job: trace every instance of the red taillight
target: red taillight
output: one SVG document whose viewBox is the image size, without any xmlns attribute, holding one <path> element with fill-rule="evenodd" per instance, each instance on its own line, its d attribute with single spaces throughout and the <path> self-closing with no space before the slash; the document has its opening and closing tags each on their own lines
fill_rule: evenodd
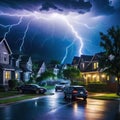
<svg viewBox="0 0 120 120">
<path fill-rule="evenodd" d="M 88 94 L 88 91 L 85 91 L 86 94 Z"/>
<path fill-rule="evenodd" d="M 74 89 L 73 94 L 77 94 L 79 92 L 75 90 Z"/>
</svg>

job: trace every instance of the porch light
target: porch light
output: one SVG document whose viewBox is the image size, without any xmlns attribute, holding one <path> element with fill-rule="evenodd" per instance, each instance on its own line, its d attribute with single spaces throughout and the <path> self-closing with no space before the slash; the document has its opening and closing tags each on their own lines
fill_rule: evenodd
<svg viewBox="0 0 120 120">
<path fill-rule="evenodd" d="M 91 77 L 90 73 L 88 76 L 87 74 L 87 77 Z"/>
<path fill-rule="evenodd" d="M 103 73 L 102 78 L 105 78 L 105 75 Z"/>
<path fill-rule="evenodd" d="M 97 75 L 93 75 L 93 78 L 97 77 L 95 76 Z"/>
</svg>

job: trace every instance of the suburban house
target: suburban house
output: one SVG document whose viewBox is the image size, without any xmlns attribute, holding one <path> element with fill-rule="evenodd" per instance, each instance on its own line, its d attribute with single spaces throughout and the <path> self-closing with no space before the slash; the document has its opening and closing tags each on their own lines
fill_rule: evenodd
<svg viewBox="0 0 120 120">
<path fill-rule="evenodd" d="M 30 78 L 32 71 L 32 62 L 31 57 L 25 55 L 13 54 L 12 53 L 11 64 L 12 66 L 16 68 L 19 68 L 17 69 L 16 70 L 16 80 L 20 80 L 24 82 L 27 82 Z"/>
<path fill-rule="evenodd" d="M 103 82 L 104 83 L 108 81 L 114 81 L 115 79 L 115 77 L 111 76 L 105 74 L 104 71 L 103 72 L 99 66 L 99 58 L 101 54 L 99 53 L 96 54 L 92 56 L 88 55 L 82 55 L 79 57 L 74 57 L 72 63 L 72 65 L 80 69 L 81 72 L 84 79 L 84 82 L 87 84 L 93 82 L 97 82 L 95 83 L 99 82 Z"/>
<path fill-rule="evenodd" d="M 7 84 L 8 86 L 8 81 L 13 78 L 15 78 L 14 71 L 15 73 L 15 69 L 10 63 L 10 56 L 12 53 L 12 52 L 6 40 L 1 38 L 0 39 L 0 85 L 6 86 Z"/>
<path fill-rule="evenodd" d="M 16 55 L 12 54 L 12 52 L 6 40 L 1 38 L 0 41 L 0 86 L 8 86 L 8 81 L 10 80 L 14 80 L 23 81 L 25 82 L 29 80 L 32 72 L 32 62 L 31 57 L 23 55 Z"/>
<path fill-rule="evenodd" d="M 21 76 L 21 80 L 25 82 L 29 81 L 32 73 L 32 60 L 30 56 L 22 55 L 20 55 L 16 62 L 16 64 L 22 71 Z"/>
</svg>

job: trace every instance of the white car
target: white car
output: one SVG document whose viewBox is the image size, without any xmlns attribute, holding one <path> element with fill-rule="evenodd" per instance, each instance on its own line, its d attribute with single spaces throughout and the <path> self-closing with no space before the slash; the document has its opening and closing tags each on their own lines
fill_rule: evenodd
<svg viewBox="0 0 120 120">
<path fill-rule="evenodd" d="M 69 83 L 68 83 L 63 82 L 56 84 L 55 89 L 56 93 L 59 89 L 59 91 L 63 91 L 66 86 L 69 86 Z"/>
</svg>

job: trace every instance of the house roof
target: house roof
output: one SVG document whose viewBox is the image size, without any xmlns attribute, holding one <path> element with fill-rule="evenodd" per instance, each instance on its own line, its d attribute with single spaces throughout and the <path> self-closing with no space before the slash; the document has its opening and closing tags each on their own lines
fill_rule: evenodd
<svg viewBox="0 0 120 120">
<path fill-rule="evenodd" d="M 3 69 L 11 70 L 15 70 L 15 67 L 12 66 L 8 64 L 1 64 L 0 62 L 0 68 Z"/>
<path fill-rule="evenodd" d="M 21 66 L 21 68 L 23 71 L 24 72 L 33 72 L 31 71 L 25 66 Z"/>
<path fill-rule="evenodd" d="M 81 58 L 76 56 L 73 58 L 72 65 L 79 64 L 80 59 Z"/>
<path fill-rule="evenodd" d="M 86 55 L 81 55 L 81 58 L 80 56 L 81 61 L 91 61 L 93 57 L 94 56 Z"/>
<path fill-rule="evenodd" d="M 19 54 L 12 54 L 12 57 L 17 60 L 20 56 Z"/>
<path fill-rule="evenodd" d="M 29 61 L 30 56 L 22 55 L 20 55 L 21 63 L 25 63 Z"/>
<path fill-rule="evenodd" d="M 41 61 L 36 61 L 33 63 L 37 66 L 36 67 L 37 72 L 41 67 L 43 63 L 45 63 L 43 60 Z"/>
<path fill-rule="evenodd" d="M 8 41 L 7 43 L 6 39 L 2 38 L 0 38 L 0 45 L 3 41 L 10 55 L 11 53 L 12 55 L 12 52 L 9 45 L 8 46 Z"/>
<path fill-rule="evenodd" d="M 8 70 L 12 70 L 13 71 L 15 70 L 21 72 L 23 71 L 19 68 L 15 66 L 15 67 L 9 64 L 1 64 L 0 62 L 0 68 L 4 70 L 4 69 Z"/>
</svg>

